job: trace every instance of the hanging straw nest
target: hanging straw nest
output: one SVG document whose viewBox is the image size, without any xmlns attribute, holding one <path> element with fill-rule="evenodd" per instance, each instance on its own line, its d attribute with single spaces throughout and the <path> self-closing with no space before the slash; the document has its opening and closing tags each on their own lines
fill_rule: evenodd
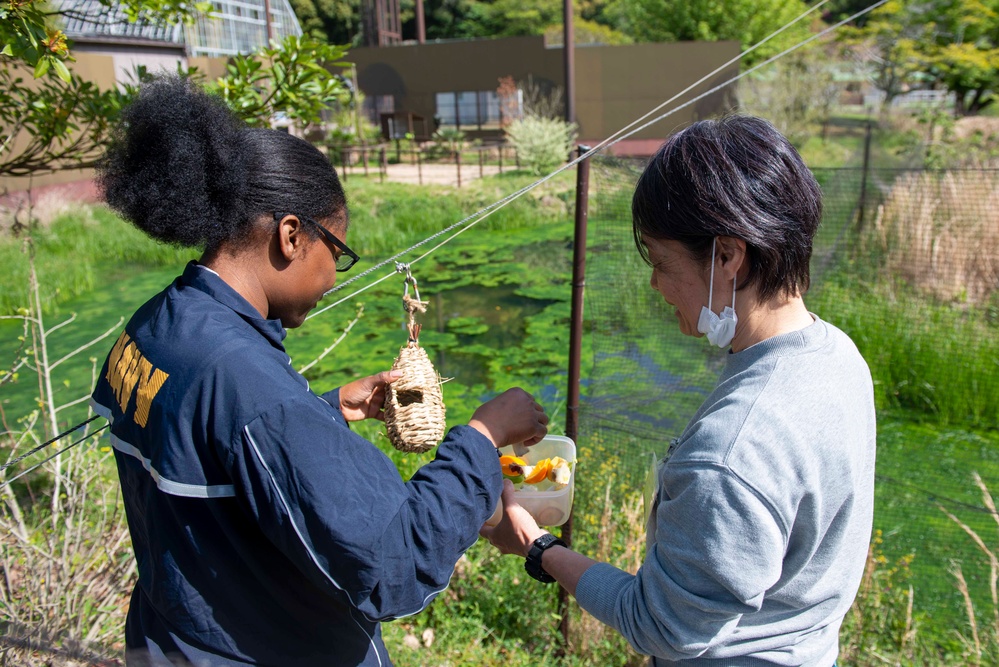
<svg viewBox="0 0 999 667">
<path fill-rule="evenodd" d="M 439 443 L 443 436 L 446 422 L 441 383 L 441 379 L 424 349 L 419 346 L 418 339 L 420 325 L 414 323 L 413 316 L 416 311 L 425 312 L 427 303 L 407 296 L 403 298 L 406 309 L 410 314 L 409 341 L 401 349 L 391 369 L 403 371 L 403 376 L 388 385 L 384 407 L 387 434 L 394 447 L 403 452 L 420 453 L 430 450 Z"/>
</svg>

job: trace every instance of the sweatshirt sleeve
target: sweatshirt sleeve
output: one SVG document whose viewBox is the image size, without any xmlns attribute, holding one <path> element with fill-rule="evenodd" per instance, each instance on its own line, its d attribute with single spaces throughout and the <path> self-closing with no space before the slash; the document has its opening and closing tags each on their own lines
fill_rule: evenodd
<svg viewBox="0 0 999 667">
<path fill-rule="evenodd" d="M 479 530 L 495 508 L 503 484 L 494 445 L 477 431 L 469 426 L 453 427 L 439 447 L 434 460 L 421 468 L 406 484 L 389 458 L 370 443 L 333 419 L 326 407 L 315 398 L 281 403 L 247 424 L 236 437 L 229 465 L 237 493 L 268 538 L 319 586 L 334 595 L 342 595 L 371 622 L 419 613 L 447 585 L 458 558 L 477 540 Z"/>
<path fill-rule="evenodd" d="M 636 576 L 604 563 L 588 568 L 578 583 L 576 597 L 582 608 L 602 622 L 617 629 L 638 652 L 677 661 L 700 656 L 727 638 L 735 629 L 742 615 L 759 610 L 765 592 L 779 580 L 785 545 L 784 530 L 768 504 L 729 471 L 721 467 L 682 465 L 670 467 L 668 486 L 673 496 L 660 501 L 656 513 L 656 538 Z"/>
</svg>

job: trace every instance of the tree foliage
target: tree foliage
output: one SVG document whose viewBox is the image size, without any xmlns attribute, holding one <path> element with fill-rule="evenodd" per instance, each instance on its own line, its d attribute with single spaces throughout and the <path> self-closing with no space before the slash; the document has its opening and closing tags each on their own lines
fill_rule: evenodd
<svg viewBox="0 0 999 667">
<path fill-rule="evenodd" d="M 35 78 L 41 78 L 51 70 L 64 81 L 70 83 L 70 74 L 66 62 L 73 62 L 65 33 L 55 24 L 55 19 L 60 16 L 72 17 L 76 15 L 72 8 L 52 10 L 41 0 L 10 0 L 0 5 L 0 63 L 6 67 L 13 63 L 20 63 L 33 68 Z M 153 24 L 191 22 L 211 10 L 210 2 L 190 2 L 186 0 L 99 0 L 100 4 L 109 9 L 114 6 L 123 11 L 130 21 L 141 21 Z"/>
<path fill-rule="evenodd" d="M 344 67 L 349 65 L 341 60 L 346 53 L 346 47 L 330 45 L 307 37 L 287 36 L 281 44 L 274 44 L 251 55 L 232 58 L 224 76 L 205 86 L 208 90 L 219 94 L 236 113 L 251 125 L 269 126 L 277 116 L 283 116 L 301 126 L 320 123 L 322 110 L 346 101 L 348 94 L 342 79 L 330 73 L 330 67 Z"/>
<path fill-rule="evenodd" d="M 739 41 L 743 50 L 759 42 L 780 28 L 788 24 L 808 9 L 803 0 L 728 0 L 724 2 L 711 0 L 622 0 L 620 8 L 625 24 L 619 28 L 639 42 L 668 42 L 692 40 L 712 41 L 725 40 Z M 809 21 L 803 20 L 786 30 L 744 59 L 744 64 L 749 65 L 759 62 L 806 38 L 809 31 Z"/>
<path fill-rule="evenodd" d="M 975 115 L 995 101 L 999 80 L 999 0 L 946 0 L 937 4 L 935 39 L 923 47 L 923 56 L 939 83 L 955 94 L 957 112 L 961 115 Z"/>
<path fill-rule="evenodd" d="M 799 50 L 786 56 L 746 78 L 740 85 L 740 97 L 745 110 L 768 119 L 799 149 L 815 133 L 815 127 L 827 121 L 839 94 L 839 87 L 835 84 L 827 55 L 822 49 L 814 47 Z"/>
<path fill-rule="evenodd" d="M 884 93 L 886 106 L 899 94 L 911 88 L 943 88 L 955 94 L 957 113 L 961 115 L 977 114 L 994 102 L 999 82 L 999 0 L 892 0 L 873 12 L 865 25 L 846 33 L 846 39 L 853 43 L 860 58 L 874 64 L 872 83 Z"/>
<path fill-rule="evenodd" d="M 926 68 L 922 60 L 920 45 L 925 43 L 933 29 L 925 6 L 917 6 L 909 0 L 892 0 L 868 15 L 868 19 L 862 28 L 845 29 L 842 34 L 843 41 L 850 46 L 857 59 L 869 68 L 871 84 L 884 95 L 884 108 L 888 107 L 896 97 L 907 90 Z"/>
<path fill-rule="evenodd" d="M 137 93 L 139 85 L 151 76 L 142 66 L 136 69 L 132 83 L 103 90 L 72 72 L 73 57 L 64 34 L 52 24 L 53 15 L 33 0 L 4 6 L 0 32 L 3 41 L 0 64 L 0 175 L 21 176 L 92 166 L 102 150 L 103 142 L 124 106 Z M 345 85 L 329 68 L 340 66 L 346 49 L 307 37 L 290 36 L 252 55 L 244 55 L 232 58 L 223 77 L 211 82 L 202 81 L 207 89 L 222 96 L 236 113 L 253 125 L 267 125 L 280 116 L 302 125 L 320 122 L 321 110 L 346 96 Z M 175 0 L 127 0 L 123 7 L 131 20 L 164 21 L 190 20 L 198 16 L 204 7 Z M 194 68 L 180 73 L 200 80 L 204 77 Z"/>
</svg>

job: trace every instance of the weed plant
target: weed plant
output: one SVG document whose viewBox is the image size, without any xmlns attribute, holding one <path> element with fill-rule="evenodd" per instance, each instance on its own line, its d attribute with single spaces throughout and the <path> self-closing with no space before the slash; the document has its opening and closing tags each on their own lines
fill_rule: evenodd
<svg viewBox="0 0 999 667">
<path fill-rule="evenodd" d="M 848 333 L 857 345 L 871 369 L 875 382 L 876 405 L 880 409 L 905 409 L 925 420 L 948 424 L 964 424 L 981 428 L 999 428 L 999 385 L 996 381 L 996 361 L 999 357 L 999 321 L 978 310 L 965 310 L 918 295 L 897 282 L 873 284 L 856 280 L 844 272 L 830 277 L 808 297 L 809 306 Z"/>
<path fill-rule="evenodd" d="M 172 265 L 181 266 L 191 256 L 190 252 L 165 244 L 154 242 L 133 226 L 124 224 L 118 217 L 103 207 L 80 206 L 76 211 L 60 215 L 47 226 L 34 229 L 31 235 L 35 255 L 43 308 L 47 311 L 60 302 L 91 292 L 100 285 L 105 285 L 131 273 L 154 267 Z M 10 235 L 0 237 L 0 315 L 9 315 L 28 305 L 29 267 L 26 244 L 28 239 L 24 231 L 15 228 Z"/>
<path fill-rule="evenodd" d="M 916 473 L 935 468 L 953 477 L 969 469 L 968 456 L 996 471 L 994 438 L 934 426 L 942 420 L 965 425 L 969 414 L 995 429 L 994 379 L 986 387 L 987 370 L 997 357 L 993 330 L 947 305 L 905 291 L 895 284 L 868 283 L 869 274 L 850 264 L 836 264 L 807 298 L 811 309 L 849 332 L 870 362 L 877 383 L 879 410 L 896 410 L 896 422 L 881 420 L 879 472 L 908 481 L 910 495 L 881 483 L 877 523 L 891 524 L 882 544 L 874 551 L 857 606 L 844 624 L 842 665 L 905 664 L 990 664 L 996 632 L 988 614 L 990 565 L 973 562 L 977 543 L 954 538 L 965 530 L 935 508 L 935 522 L 911 511 L 932 481 Z M 512 384 L 520 384 L 543 399 L 555 426 L 563 421 L 571 239 L 571 182 L 568 174 L 508 206 L 413 268 L 431 305 L 421 342 L 450 381 L 444 385 L 449 424 L 463 423 L 481 400 Z M 555 658 L 560 649 L 555 587 L 543 587 L 525 576 L 520 558 L 501 557 L 490 547 L 479 543 L 460 561 L 450 587 L 425 613 L 384 626 L 386 640 L 397 665 L 641 665 L 646 661 L 633 653 L 622 638 L 570 605 L 571 635 L 566 658 Z M 23 637 L 26 628 L 60 650 L 91 640 L 89 656 L 116 652 L 133 574 L 120 567 L 131 562 L 126 540 L 122 541 L 112 473 L 103 440 L 79 451 L 93 458 L 71 470 L 99 469 L 108 475 L 74 477 L 64 468 L 64 489 L 86 489 L 94 511 L 51 532 L 51 539 L 84 548 L 86 554 L 58 582 L 47 575 L 53 568 L 38 547 L 53 524 L 45 480 L 17 491 L 24 531 L 38 530 L 36 540 L 4 543 L 4 568 L 19 584 L 68 591 L 49 612 L 53 622 L 43 627 L 26 607 L 4 613 L 12 619 L 26 619 L 26 625 L 4 625 L 5 637 Z M 685 339 L 661 338 L 671 316 L 647 287 L 648 271 L 635 252 L 602 254 L 600 250 L 626 249 L 631 239 L 600 222 L 628 201 L 627 194 L 608 192 L 597 197 L 591 215 L 591 297 L 606 286 L 624 294 L 592 328 L 624 354 L 632 344 L 640 354 L 666 345 L 678 375 L 694 387 L 711 384 L 713 359 Z M 646 467 L 647 436 L 594 439 L 580 449 L 573 541 L 580 550 L 634 573 L 644 554 L 644 509 L 638 495 Z M 348 241 L 370 265 L 531 181 L 525 174 L 504 174 L 463 190 L 410 187 L 351 180 L 352 225 Z M 317 390 L 387 368 L 403 343 L 400 278 L 382 283 L 291 333 L 287 345 L 298 366 L 324 352 L 349 324 L 348 340 L 306 374 Z M 194 253 L 159 246 L 110 216 L 84 231 L 110 237 L 134 235 L 115 262 L 101 260 L 101 245 L 84 240 L 70 247 L 91 254 L 95 290 L 78 299 L 81 318 L 50 341 L 70 351 L 107 328 L 168 282 Z M 908 347 L 905 342 L 913 316 L 978 335 L 982 347 L 968 356 L 957 346 L 939 345 L 929 328 Z M 624 395 L 642 383 L 661 394 L 661 379 L 639 363 L 622 368 L 620 376 L 603 378 L 612 393 Z M 377 444 L 407 478 L 432 454 L 404 455 L 390 448 L 379 425 L 360 423 L 357 431 Z M 32 414 L 35 384 L 23 379 L 0 389 L 8 416 L 14 393 L 25 398 L 20 416 Z M 928 601 L 937 610 L 980 609 L 964 626 L 951 612 L 936 633 L 929 629 Z M 65 403 L 92 384 L 93 362 L 81 363 L 60 401 Z M 908 374 L 899 362 L 930 346 L 942 351 L 935 361 Z M 76 253 L 65 246 L 38 243 L 38 263 Z M 25 606 L 38 595 L 5 583 L 8 604 Z M 959 399 L 946 395 L 959 389 L 961 373 L 977 365 L 982 371 Z M 941 564 L 959 557 L 968 597 Z M 946 507 L 976 534 L 986 534 L 980 517 L 967 517 Z M 113 582 L 117 589 L 89 597 L 87 581 Z M 15 430 L 39 442 L 43 430 L 27 421 Z M 49 308 L 69 311 L 63 299 L 70 291 L 51 292 Z M 903 521 L 932 527 L 913 536 L 894 525 Z M 925 564 L 923 552 L 931 541 L 943 550 Z M 25 345 L 0 346 L 5 358 L 20 355 Z M 660 416 L 656 405 L 637 408 L 636 417 Z M 19 520 L 8 501 L 2 518 L 13 527 Z M 932 384 L 933 390 L 910 388 L 912 375 Z M 922 460 L 903 445 L 926 442 Z M 948 490 L 946 496 L 970 505 L 973 498 Z M 68 334 L 76 325 L 87 332 L 71 341 Z M 115 545 L 111 552 L 92 552 L 102 542 Z M 53 384 L 57 394 L 69 362 Z M 912 414 L 925 415 L 926 424 L 913 424 Z M 56 239 L 64 228 L 57 221 L 51 229 Z M 594 348 L 586 347 L 583 360 L 593 359 Z M 676 419 L 692 407 L 679 404 Z M 696 406 L 696 392 L 684 398 Z M 877 358 L 885 345 L 893 352 Z"/>
</svg>

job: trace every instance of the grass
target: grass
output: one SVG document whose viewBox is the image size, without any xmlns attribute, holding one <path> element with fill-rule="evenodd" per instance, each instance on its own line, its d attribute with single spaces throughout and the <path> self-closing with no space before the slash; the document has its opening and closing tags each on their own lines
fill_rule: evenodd
<svg viewBox="0 0 999 667">
<path fill-rule="evenodd" d="M 809 295 L 808 304 L 817 312 L 822 313 L 851 336 L 871 368 L 875 383 L 875 396 L 879 409 L 906 409 L 924 421 L 992 429 L 999 428 L 999 385 L 996 381 L 999 364 L 999 319 L 989 315 L 992 310 L 965 309 L 915 294 L 903 284 L 894 281 L 877 284 L 855 279 L 850 273 L 852 265 L 847 265 Z"/>
<path fill-rule="evenodd" d="M 32 237 L 39 280 L 43 288 L 41 296 L 44 306 L 50 310 L 58 304 L 93 291 L 99 285 L 107 285 L 118 279 L 151 267 L 182 265 L 191 252 L 167 245 L 152 242 L 135 227 L 123 224 L 117 216 L 102 207 L 85 207 L 76 212 L 62 214 L 47 227 L 33 230 Z M 0 315 L 9 315 L 28 305 L 28 266 L 26 238 L 21 236 L 0 236 L 0 266 L 5 267 L 0 276 Z"/>
<path fill-rule="evenodd" d="M 880 421 L 876 525 L 883 530 L 886 563 L 895 563 L 915 552 L 910 568 L 920 629 L 933 645 L 927 655 L 957 655 L 964 649 L 954 630 L 964 630 L 961 595 L 948 571 L 949 559 L 960 558 L 977 609 L 986 610 L 988 569 L 976 547 L 935 504 L 940 503 L 978 531 L 988 530 L 969 474 L 976 469 L 993 488 L 999 488 L 999 438 L 996 434 L 995 323 L 885 285 L 870 285 L 856 266 L 832 262 L 808 298 L 810 308 L 849 332 L 868 359 L 877 381 Z M 585 361 L 614 359 L 614 364 L 584 368 L 590 412 L 583 421 L 617 415 L 622 424 L 581 441 L 574 538 L 581 550 L 635 569 L 644 529 L 637 493 L 653 452 L 662 453 L 667 433 L 680 428 L 716 374 L 718 358 L 698 342 L 674 334 L 669 314 L 646 286 L 648 269 L 638 259 L 625 224 L 628 196 L 595 171 L 596 193 L 591 211 Z M 540 396 L 557 426 L 563 422 L 571 244 L 571 175 L 567 174 L 506 208 L 413 267 L 423 296 L 431 301 L 421 341 L 444 376 L 456 378 L 444 385 L 449 424 L 463 423 L 481 400 L 514 383 Z M 397 665 L 470 664 L 517 666 L 552 660 L 558 642 L 552 589 L 536 587 L 524 579 L 521 562 L 479 544 L 467 553 L 451 586 L 424 614 L 384 626 L 386 639 Z M 93 288 L 71 296 L 82 276 L 49 295 L 47 319 L 50 325 L 76 311 L 78 319 L 53 338 L 55 359 L 112 325 L 169 282 L 194 253 L 158 246 L 98 209 L 83 222 L 56 221 L 38 244 L 40 260 L 54 267 L 70 258 L 89 268 Z M 523 173 L 488 178 L 466 189 L 420 188 L 355 179 L 347 184 L 353 212 L 349 241 L 368 266 L 531 181 Z M 286 342 L 297 366 L 319 355 L 364 305 L 347 343 L 306 374 L 317 390 L 387 368 L 403 343 L 400 277 L 385 281 L 291 332 Z M 573 653 L 560 664 L 643 665 L 618 637 L 572 609 Z M 60 368 L 59 396 L 68 399 L 90 390 L 92 363 L 84 358 Z M 389 446 L 377 425 L 359 424 L 357 430 L 388 454 L 407 478 L 431 455 L 402 455 Z M 34 388 L 26 375 L 18 384 L 0 387 L 0 404 L 9 417 L 32 410 Z M 20 348 L 18 325 L 0 320 L 0 359 L 6 364 Z M 821 248 L 834 247 L 846 214 L 821 240 Z M 357 283 L 362 286 L 392 270 L 388 267 Z M 18 280 L 3 275 L 4 295 Z M 648 363 L 652 353 L 665 355 L 659 366 Z M 78 236 L 112 239 L 107 246 Z M 121 255 L 103 256 L 105 247 L 118 248 Z M 14 241 L 0 250 L 19 252 Z M 632 177 L 617 175 L 623 189 Z M 61 277 L 50 269 L 42 280 Z M 92 353 L 102 359 L 107 344 Z"/>
</svg>

